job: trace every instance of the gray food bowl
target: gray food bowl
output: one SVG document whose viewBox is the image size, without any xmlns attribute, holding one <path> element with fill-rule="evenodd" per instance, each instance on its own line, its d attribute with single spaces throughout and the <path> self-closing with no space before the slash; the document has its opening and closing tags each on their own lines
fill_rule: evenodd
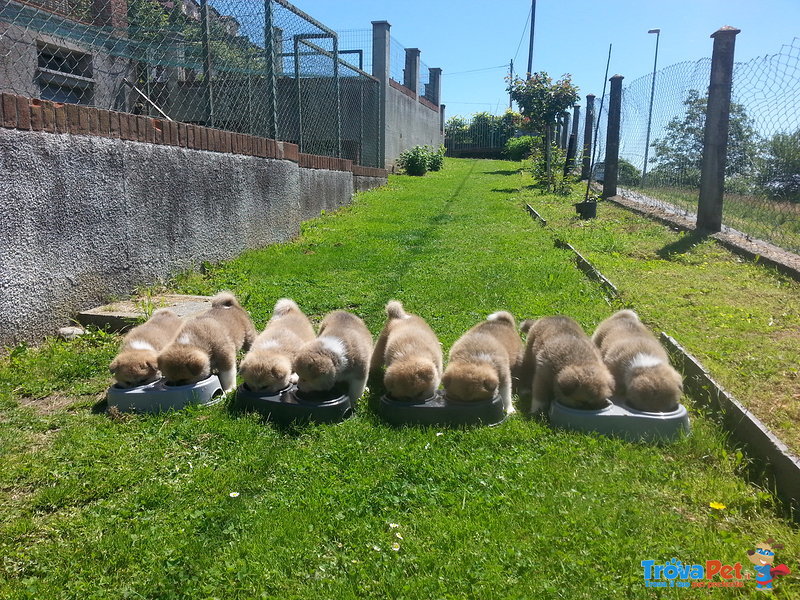
<svg viewBox="0 0 800 600">
<path fill-rule="evenodd" d="M 681 405 L 674 411 L 661 413 L 638 411 L 625 405 L 624 400 L 619 398 L 611 398 L 609 405 L 601 410 L 585 410 L 568 407 L 554 401 L 551 405 L 549 415 L 551 424 L 566 429 L 587 432 L 596 432 L 606 435 L 618 437 L 631 441 L 646 441 L 650 442 L 673 441 L 679 438 L 682 433 L 688 434 L 690 430 L 689 416 L 685 407 Z"/>
<path fill-rule="evenodd" d="M 490 400 L 478 402 L 462 402 L 448 401 L 445 392 L 440 390 L 433 397 L 419 401 L 408 401 L 396 400 L 388 395 L 381 397 L 377 410 L 380 416 L 389 423 L 396 426 L 407 425 L 453 426 L 474 425 L 495 425 L 501 423 L 505 418 L 505 411 L 499 394 Z"/>
<path fill-rule="evenodd" d="M 309 423 L 336 423 L 346 420 L 354 414 L 353 405 L 344 388 L 338 386 L 329 391 L 309 393 L 302 393 L 293 385 L 279 392 L 266 395 L 251 390 L 245 383 L 237 387 L 236 400 L 237 406 L 246 410 L 256 411 L 269 421 L 283 425 Z"/>
<path fill-rule="evenodd" d="M 109 407 L 114 406 L 119 410 L 146 413 L 155 413 L 170 410 L 179 410 L 190 404 L 199 404 L 205 406 L 216 404 L 222 400 L 223 391 L 217 376 L 213 374 L 205 380 L 191 384 L 179 386 L 168 386 L 163 379 L 145 385 L 132 388 L 122 388 L 115 385 L 107 389 L 107 402 Z"/>
</svg>

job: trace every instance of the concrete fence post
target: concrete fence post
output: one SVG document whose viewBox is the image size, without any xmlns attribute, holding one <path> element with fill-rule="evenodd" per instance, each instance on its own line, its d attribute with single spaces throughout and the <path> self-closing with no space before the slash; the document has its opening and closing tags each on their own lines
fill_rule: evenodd
<svg viewBox="0 0 800 600">
<path fill-rule="evenodd" d="M 562 124 L 560 145 L 562 149 L 567 150 L 570 126 L 570 114 L 566 111 L 562 113 Z"/>
<path fill-rule="evenodd" d="M 588 179 L 590 175 L 591 165 L 592 141 L 594 122 L 594 105 L 595 97 L 592 93 L 586 96 L 586 111 L 584 129 L 584 140 L 582 152 L 582 160 L 581 179 Z"/>
<path fill-rule="evenodd" d="M 440 123 L 440 132 L 443 136 L 445 132 L 445 111 L 446 105 L 442 104 L 439 105 Z"/>
<path fill-rule="evenodd" d="M 386 168 L 386 115 L 390 68 L 390 31 L 391 25 L 386 21 L 372 21 L 372 55 L 373 59 L 372 68 L 372 74 L 379 82 L 380 88 L 378 118 L 378 166 Z"/>
<path fill-rule="evenodd" d="M 580 105 L 575 105 L 573 108 L 572 123 L 572 128 L 568 138 L 567 151 L 567 155 L 564 168 L 564 175 L 567 176 L 573 171 L 575 163 L 575 159 L 577 151 L 577 144 L 579 127 L 580 109 Z"/>
<path fill-rule="evenodd" d="M 283 64 L 283 57 L 276 56 L 282 52 L 282 39 L 280 45 L 276 45 L 272 0 L 265 0 L 265 21 L 264 25 L 265 45 L 264 63 L 265 67 L 266 105 L 266 137 L 276 140 L 278 136 L 277 119 L 277 113 L 276 64 Z"/>
<path fill-rule="evenodd" d="M 741 30 L 731 27 L 723 27 L 711 35 L 714 40 L 705 126 L 699 197 L 696 227 L 698 231 L 713 233 L 721 231 L 726 161 L 734 60 L 735 38 Z"/>
<path fill-rule="evenodd" d="M 416 99 L 418 99 L 419 93 L 420 50 L 417 48 L 406 48 L 405 51 L 404 86 L 414 92 Z"/>
<path fill-rule="evenodd" d="M 441 93 L 441 82 L 442 68 L 429 68 L 429 81 L 424 92 L 425 97 L 431 102 L 436 105 L 440 105 Z"/>
<path fill-rule="evenodd" d="M 618 168 L 621 112 L 622 80 L 624 76 L 614 75 L 611 80 L 607 130 L 606 153 L 604 164 L 604 177 L 602 197 L 607 198 L 617 195 Z"/>
<path fill-rule="evenodd" d="M 200 0 L 203 61 L 204 86 L 206 94 L 206 125 L 210 127 L 215 127 L 214 94 L 212 76 L 212 68 L 210 46 L 210 17 L 208 7 L 207 0 Z"/>
</svg>

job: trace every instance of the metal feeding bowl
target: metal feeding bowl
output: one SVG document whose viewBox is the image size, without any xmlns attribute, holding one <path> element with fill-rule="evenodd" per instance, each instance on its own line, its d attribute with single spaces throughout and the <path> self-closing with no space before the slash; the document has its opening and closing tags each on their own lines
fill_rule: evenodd
<svg viewBox="0 0 800 600">
<path fill-rule="evenodd" d="M 256 411 L 269 421 L 283 425 L 309 423 L 339 423 L 354 415 L 354 407 L 344 387 L 337 386 L 330 390 L 322 392 L 304 393 L 300 391 L 294 385 L 273 394 L 265 394 L 251 390 L 245 383 L 237 387 L 236 398 L 237 406 L 245 410 Z"/>
<path fill-rule="evenodd" d="M 683 434 L 690 433 L 688 410 L 682 405 L 672 412 L 642 412 L 629 407 L 624 403 L 624 399 L 614 397 L 610 399 L 609 405 L 599 410 L 586 410 L 567 407 L 555 401 L 551 403 L 549 414 L 551 424 L 566 429 L 587 432 L 595 432 L 632 441 L 667 442 L 676 440 Z"/>
<path fill-rule="evenodd" d="M 179 410 L 190 404 L 197 404 L 205 406 L 216 404 L 222 400 L 223 390 L 216 375 L 212 375 L 206 379 L 192 384 L 177 386 L 168 385 L 163 378 L 152 383 L 132 388 L 124 388 L 114 385 L 107 389 L 107 402 L 109 407 L 114 406 L 119 410 L 143 413 L 156 413 L 171 410 Z"/>
<path fill-rule="evenodd" d="M 458 402 L 447 399 L 446 392 L 439 390 L 430 398 L 418 401 L 406 401 L 394 399 L 388 395 L 382 396 L 376 410 L 384 420 L 395 426 L 406 425 L 454 426 L 477 425 L 495 425 L 501 423 L 506 417 L 502 399 L 498 394 L 490 400 L 477 402 Z"/>
</svg>

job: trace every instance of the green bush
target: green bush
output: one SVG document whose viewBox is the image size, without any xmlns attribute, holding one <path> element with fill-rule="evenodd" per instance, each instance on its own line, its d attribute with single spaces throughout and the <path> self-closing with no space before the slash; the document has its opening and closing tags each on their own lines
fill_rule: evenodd
<svg viewBox="0 0 800 600">
<path fill-rule="evenodd" d="M 533 152 L 534 143 L 539 143 L 538 138 L 529 135 L 512 138 L 506 141 L 504 152 L 505 157 L 509 160 L 516 161 L 520 161 L 531 156 L 532 150 Z"/>
<path fill-rule="evenodd" d="M 641 182 L 641 172 L 630 162 L 624 159 L 620 158 L 618 168 L 618 184 L 627 187 L 638 186 Z"/>
<path fill-rule="evenodd" d="M 560 148 L 555 143 L 551 145 L 550 165 L 551 164 L 549 178 L 547 172 L 547 159 L 542 144 L 538 143 L 532 147 L 531 160 L 531 173 L 534 179 L 534 185 L 543 193 L 552 193 L 568 196 L 572 190 L 572 185 L 575 181 L 575 177 L 571 174 L 564 175 L 564 166 L 566 159 L 566 151 Z"/>
<path fill-rule="evenodd" d="M 405 171 L 406 174 L 416 176 L 423 176 L 428 171 L 429 161 L 429 152 L 427 148 L 423 146 L 417 146 L 401 153 L 397 161 L 398 166 Z"/>
<path fill-rule="evenodd" d="M 445 149 L 444 145 L 440 145 L 440 146 L 436 151 L 432 148 L 426 147 L 428 150 L 428 170 L 433 171 L 438 171 L 442 169 L 446 149 Z"/>
</svg>

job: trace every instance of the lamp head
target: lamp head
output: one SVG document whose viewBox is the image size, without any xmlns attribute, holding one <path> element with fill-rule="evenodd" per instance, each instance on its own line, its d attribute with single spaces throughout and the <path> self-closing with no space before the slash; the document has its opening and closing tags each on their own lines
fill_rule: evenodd
<svg viewBox="0 0 800 600">
<path fill-rule="evenodd" d="M 647 32 L 650 34 L 654 33 L 656 34 L 660 34 L 660 29 L 652 29 Z"/>
</svg>

